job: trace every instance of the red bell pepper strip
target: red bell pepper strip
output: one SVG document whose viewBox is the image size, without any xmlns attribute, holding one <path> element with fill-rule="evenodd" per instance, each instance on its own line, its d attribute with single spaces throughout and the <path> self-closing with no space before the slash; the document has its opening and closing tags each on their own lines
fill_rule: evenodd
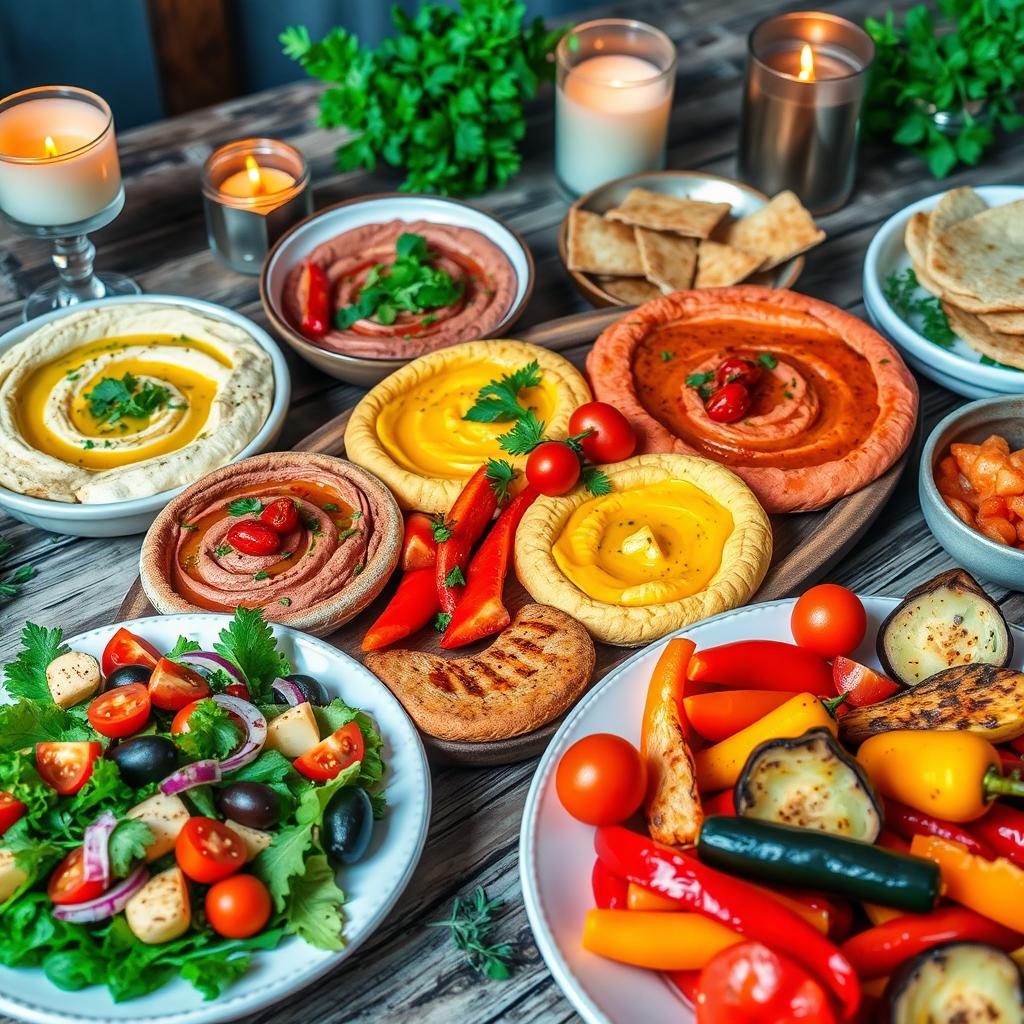
<svg viewBox="0 0 1024 1024">
<path fill-rule="evenodd" d="M 965 826 L 936 818 L 898 802 L 885 799 L 884 816 L 886 828 L 910 843 L 915 835 L 931 835 L 961 843 L 972 853 L 992 860 L 997 855 L 992 847 L 968 832 Z"/>
<path fill-rule="evenodd" d="M 705 817 L 716 815 L 736 816 L 736 811 L 733 789 L 726 789 L 701 801 Z"/>
<path fill-rule="evenodd" d="M 1024 942 L 1019 933 L 995 922 L 968 908 L 956 906 L 944 906 L 926 914 L 905 914 L 861 932 L 842 943 L 841 950 L 854 967 L 862 981 L 885 977 L 906 961 L 935 946 L 954 941 L 968 941 L 985 943 L 1010 952 Z"/>
<path fill-rule="evenodd" d="M 364 636 L 361 646 L 363 651 L 378 650 L 411 635 L 429 623 L 438 611 L 439 605 L 433 569 L 427 568 L 405 573 L 392 599 Z"/>
<path fill-rule="evenodd" d="M 666 976 L 679 991 L 684 998 L 695 1008 L 699 989 L 701 970 L 679 970 L 666 972 Z"/>
<path fill-rule="evenodd" d="M 403 547 L 400 565 L 404 572 L 434 567 L 436 563 L 437 549 L 437 542 L 434 537 L 434 525 L 430 517 L 423 513 L 413 512 L 406 517 Z"/>
<path fill-rule="evenodd" d="M 970 824 L 970 831 L 975 841 L 988 847 L 994 852 L 990 854 L 981 854 L 991 858 L 997 856 L 1003 857 L 1024 868 L 1024 813 L 1004 804 L 995 802 L 984 816 Z"/>
<path fill-rule="evenodd" d="M 465 572 L 473 548 L 491 521 L 498 504 L 498 493 L 488 477 L 488 467 L 484 465 L 479 468 L 467 482 L 453 505 L 445 524 L 450 535 L 438 544 L 435 571 L 436 588 L 441 609 L 449 615 L 454 612 L 464 590 Z"/>
<path fill-rule="evenodd" d="M 321 339 L 328 331 L 330 324 L 330 286 L 326 272 L 317 264 L 308 260 L 303 267 L 300 289 L 302 314 L 300 329 L 303 335 L 313 340 Z"/>
<path fill-rule="evenodd" d="M 899 692 L 900 686 L 881 674 L 851 659 L 838 655 L 832 662 L 833 679 L 837 694 L 847 694 L 847 704 L 853 707 L 861 707 L 875 704 Z"/>
<path fill-rule="evenodd" d="M 628 910 L 628 883 L 623 879 L 617 877 L 608 869 L 600 859 L 596 859 L 591 878 L 592 891 L 596 905 L 599 909 Z"/>
<path fill-rule="evenodd" d="M 516 531 L 523 516 L 539 493 L 528 485 L 502 512 L 473 557 L 466 575 L 466 586 L 440 643 L 441 648 L 448 649 L 460 647 L 501 631 L 510 623 L 511 617 L 502 600 L 505 581 L 513 553 Z"/>
<path fill-rule="evenodd" d="M 698 651 L 690 660 L 688 673 L 690 680 L 734 688 L 802 692 L 808 692 L 820 697 L 830 697 L 835 695 L 831 668 L 825 660 L 815 653 L 790 643 L 764 640 L 744 640 Z"/>
<path fill-rule="evenodd" d="M 603 826 L 595 830 L 595 848 L 598 856 L 613 874 L 677 900 L 683 908 L 695 911 L 718 921 L 748 939 L 771 943 L 773 947 L 791 957 L 825 982 L 842 1006 L 844 1019 L 853 1020 L 860 1002 L 860 986 L 852 967 L 836 946 L 795 913 L 753 885 L 705 865 L 688 853 L 659 846 L 652 841 L 620 826 Z"/>
</svg>

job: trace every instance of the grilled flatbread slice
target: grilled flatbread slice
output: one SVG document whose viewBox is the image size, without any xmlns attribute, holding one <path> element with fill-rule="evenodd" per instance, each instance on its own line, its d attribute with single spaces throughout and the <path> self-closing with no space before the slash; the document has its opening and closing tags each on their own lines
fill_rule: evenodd
<svg viewBox="0 0 1024 1024">
<path fill-rule="evenodd" d="M 970 347 L 999 363 L 1024 370 L 1024 336 L 998 332 L 989 328 L 981 318 L 950 303 L 943 301 L 942 307 L 953 330 Z"/>
<path fill-rule="evenodd" d="M 408 650 L 390 650 L 368 654 L 364 662 L 396 696 L 422 732 L 444 739 L 476 742 L 503 739 L 533 731 L 565 712 L 587 688 L 595 665 L 595 646 L 585 628 L 576 619 L 550 606 L 528 603 L 517 612 L 511 623 L 486 650 L 475 656 L 456 658 Z"/>
<path fill-rule="evenodd" d="M 725 287 L 736 284 L 744 280 L 757 269 L 761 262 L 761 257 L 731 246 L 708 240 L 700 242 L 698 253 L 698 265 L 694 288 Z"/>
<path fill-rule="evenodd" d="M 634 229 L 646 278 L 665 294 L 688 289 L 692 286 L 696 266 L 698 240 L 666 232 L 660 232 L 638 227 Z"/>
<path fill-rule="evenodd" d="M 707 238 L 731 208 L 730 204 L 705 202 L 639 188 L 630 191 L 621 205 L 606 212 L 607 219 L 661 231 L 671 231 L 688 237 Z"/>
<path fill-rule="evenodd" d="M 581 209 L 570 210 L 567 237 L 567 260 L 569 269 L 580 272 L 642 277 L 643 269 L 633 231 L 631 226 L 610 221 L 598 214 Z"/>
<path fill-rule="evenodd" d="M 928 228 L 925 243 L 925 257 L 927 257 L 927 251 L 942 233 L 957 223 L 985 210 L 988 206 L 972 188 L 965 186 L 949 190 L 940 199 L 928 218 Z"/>
<path fill-rule="evenodd" d="M 818 228 L 813 218 L 793 192 L 784 190 L 773 197 L 767 205 L 729 225 L 723 233 L 722 241 L 732 246 L 762 256 L 760 270 L 768 270 L 821 243 L 826 237 L 825 232 Z"/>
<path fill-rule="evenodd" d="M 912 216 L 905 227 L 904 243 L 911 260 L 913 270 L 919 284 L 932 295 L 941 296 L 941 290 L 936 282 L 932 280 L 926 269 L 928 236 L 930 220 L 930 214 L 926 211 L 917 211 Z"/>
</svg>

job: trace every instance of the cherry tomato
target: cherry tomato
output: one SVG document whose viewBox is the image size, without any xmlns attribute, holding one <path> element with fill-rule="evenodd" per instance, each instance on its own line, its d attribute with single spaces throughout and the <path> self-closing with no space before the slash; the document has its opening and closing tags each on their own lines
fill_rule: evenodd
<svg viewBox="0 0 1024 1024">
<path fill-rule="evenodd" d="M 191 702 L 176 712 L 171 725 L 171 732 L 173 736 L 190 732 L 189 720 L 200 702 L 201 698 Z M 240 743 L 245 728 L 241 718 L 233 712 L 228 712 L 228 718 L 238 726 L 238 739 Z"/>
<path fill-rule="evenodd" d="M 257 520 L 247 520 L 235 524 L 228 530 L 225 539 L 227 543 L 240 553 L 252 556 L 263 556 L 277 554 L 281 548 L 281 537 L 273 528 Z"/>
<path fill-rule="evenodd" d="M 836 686 L 837 694 L 847 693 L 847 699 L 845 703 L 853 707 L 861 707 L 877 703 L 899 692 L 901 687 L 885 676 L 857 662 L 842 656 L 837 656 L 833 662 L 833 678 Z"/>
<path fill-rule="evenodd" d="M 428 515 L 414 511 L 405 518 L 405 531 L 401 562 L 401 569 L 406 572 L 436 566 L 437 544 L 433 534 L 433 522 Z"/>
<path fill-rule="evenodd" d="M 638 750 L 621 736 L 599 732 L 575 742 L 563 755 L 556 770 L 556 791 L 563 806 L 570 815 L 585 823 L 593 825 L 609 825 L 621 822 L 632 816 L 643 802 L 646 785 L 646 773 Z"/>
<path fill-rule="evenodd" d="M 189 818 L 178 835 L 175 846 L 176 859 L 181 870 L 192 880 L 204 884 L 216 882 L 239 870 L 246 860 L 246 848 L 244 842 L 229 826 L 211 818 L 197 816 Z"/>
<path fill-rule="evenodd" d="M 101 667 L 104 678 L 110 675 L 119 667 L 129 665 L 140 665 L 152 669 L 160 658 L 160 653 L 153 645 L 124 628 L 119 628 L 113 635 L 105 647 L 101 657 Z"/>
<path fill-rule="evenodd" d="M 52 904 L 63 905 L 84 903 L 102 895 L 104 888 L 102 881 L 85 881 L 84 876 L 84 848 L 79 846 L 66 855 L 54 871 L 49 880 L 47 892 Z"/>
<path fill-rule="evenodd" d="M 131 735 L 141 729 L 149 719 L 151 703 L 148 687 L 141 683 L 131 683 L 102 693 L 90 703 L 87 714 L 89 722 L 96 731 L 109 738 L 123 738 Z"/>
<path fill-rule="evenodd" d="M 0 837 L 27 812 L 27 806 L 8 792 L 0 792 Z"/>
<path fill-rule="evenodd" d="M 225 693 L 251 702 L 252 700 L 251 694 L 246 684 L 242 683 L 232 683 L 225 687 Z"/>
<path fill-rule="evenodd" d="M 262 511 L 259 516 L 259 521 L 279 534 L 289 533 L 299 527 L 299 517 L 297 508 L 294 501 L 288 498 L 279 498 L 269 503 Z"/>
<path fill-rule="evenodd" d="M 36 767 L 42 779 L 62 796 L 72 795 L 80 790 L 91 776 L 94 762 L 102 754 L 100 743 L 94 741 L 80 742 L 37 742 L 35 750 Z"/>
<path fill-rule="evenodd" d="M 811 1024 L 837 1024 L 838 1019 L 821 984 L 798 964 L 757 942 L 742 942 L 718 952 L 702 969 L 696 996 L 696 1024 Z"/>
<path fill-rule="evenodd" d="M 295 768 L 301 773 L 314 781 L 323 782 L 334 778 L 344 769 L 357 761 L 362 760 L 365 749 L 365 742 L 361 731 L 355 722 L 350 722 L 293 761 Z"/>
<path fill-rule="evenodd" d="M 740 420 L 747 414 L 751 403 L 749 391 L 741 384 L 733 382 L 725 385 L 713 393 L 707 402 L 705 407 L 708 417 L 715 422 L 730 423 Z"/>
<path fill-rule="evenodd" d="M 526 476 L 530 485 L 543 495 L 556 496 L 565 494 L 575 486 L 579 479 L 581 470 L 578 456 L 566 443 L 558 441 L 548 441 L 541 444 L 532 451 L 528 457 L 526 465 Z"/>
<path fill-rule="evenodd" d="M 866 612 L 859 598 L 847 588 L 834 584 L 820 584 L 806 591 L 797 601 L 791 614 L 791 631 L 797 644 L 826 658 L 847 655 L 856 648 L 863 639 L 867 628 Z"/>
<path fill-rule="evenodd" d="M 715 384 L 717 388 L 721 388 L 730 383 L 738 383 L 749 389 L 757 384 L 761 376 L 762 371 L 760 366 L 750 359 L 742 357 L 734 356 L 726 359 L 719 365 L 715 373 Z"/>
<path fill-rule="evenodd" d="M 194 670 L 163 658 L 161 658 L 154 669 L 149 682 L 149 694 L 153 705 L 165 711 L 178 711 L 194 701 L 211 696 L 211 689 L 207 681 Z"/>
<path fill-rule="evenodd" d="M 581 406 L 572 413 L 568 426 L 570 435 L 577 435 L 587 431 L 593 431 L 580 441 L 584 454 L 591 462 L 608 463 L 621 461 L 632 456 L 636 446 L 636 436 L 628 419 L 613 405 L 602 402 L 591 402 Z"/>
<path fill-rule="evenodd" d="M 223 937 L 235 939 L 244 939 L 259 933 L 266 925 L 271 915 L 272 907 L 270 895 L 265 885 L 257 878 L 248 874 L 239 874 L 216 883 L 210 888 L 205 898 L 205 908 L 207 919 L 215 931 Z"/>
</svg>

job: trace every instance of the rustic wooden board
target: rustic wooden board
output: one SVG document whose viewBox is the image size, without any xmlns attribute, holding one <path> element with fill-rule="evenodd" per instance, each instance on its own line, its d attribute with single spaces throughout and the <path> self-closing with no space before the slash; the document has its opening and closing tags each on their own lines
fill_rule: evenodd
<svg viewBox="0 0 1024 1024">
<path fill-rule="evenodd" d="M 819 578 L 860 538 L 885 505 L 897 485 L 909 458 L 909 450 L 887 473 L 871 485 L 819 512 L 772 516 L 775 549 L 772 564 L 755 599 L 772 600 L 797 592 L 811 581 Z M 480 767 L 514 763 L 540 754 L 561 722 L 557 720 L 529 734 L 505 740 L 477 743 L 453 742 L 422 735 L 429 753 L 436 762 Z M 518 333 L 520 338 L 562 353 L 579 363 L 600 332 L 624 314 L 621 307 L 566 316 Z M 295 450 L 344 456 L 344 434 L 352 409 L 346 409 L 295 445 Z M 361 660 L 360 642 L 366 628 L 379 613 L 395 588 L 391 584 L 369 609 L 326 639 L 344 652 Z M 118 610 L 119 621 L 154 614 L 137 579 Z M 597 660 L 594 683 L 632 654 L 632 649 L 597 643 Z M 512 574 L 506 589 L 506 603 L 512 612 L 532 599 Z M 436 638 L 428 629 L 408 645 L 417 649 L 439 652 Z"/>
</svg>

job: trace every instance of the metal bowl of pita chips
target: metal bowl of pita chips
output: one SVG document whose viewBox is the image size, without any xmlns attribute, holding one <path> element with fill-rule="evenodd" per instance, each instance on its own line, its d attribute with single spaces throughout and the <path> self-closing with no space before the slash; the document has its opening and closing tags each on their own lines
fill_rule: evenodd
<svg viewBox="0 0 1024 1024">
<path fill-rule="evenodd" d="M 913 368 L 953 391 L 973 399 L 1024 392 L 1024 186 L 983 186 L 973 189 L 965 186 L 931 196 L 900 210 L 881 227 L 868 247 L 864 269 L 864 303 L 872 323 L 896 344 Z"/>
<path fill-rule="evenodd" d="M 579 198 L 571 207 L 559 231 L 559 252 L 564 265 L 583 296 L 596 306 L 636 305 L 671 292 L 693 288 L 722 287 L 745 282 L 780 288 L 792 288 L 804 267 L 803 253 L 826 238 L 792 192 L 783 192 L 772 199 L 737 181 L 706 173 L 685 171 L 663 171 L 628 176 L 603 185 Z"/>
</svg>

